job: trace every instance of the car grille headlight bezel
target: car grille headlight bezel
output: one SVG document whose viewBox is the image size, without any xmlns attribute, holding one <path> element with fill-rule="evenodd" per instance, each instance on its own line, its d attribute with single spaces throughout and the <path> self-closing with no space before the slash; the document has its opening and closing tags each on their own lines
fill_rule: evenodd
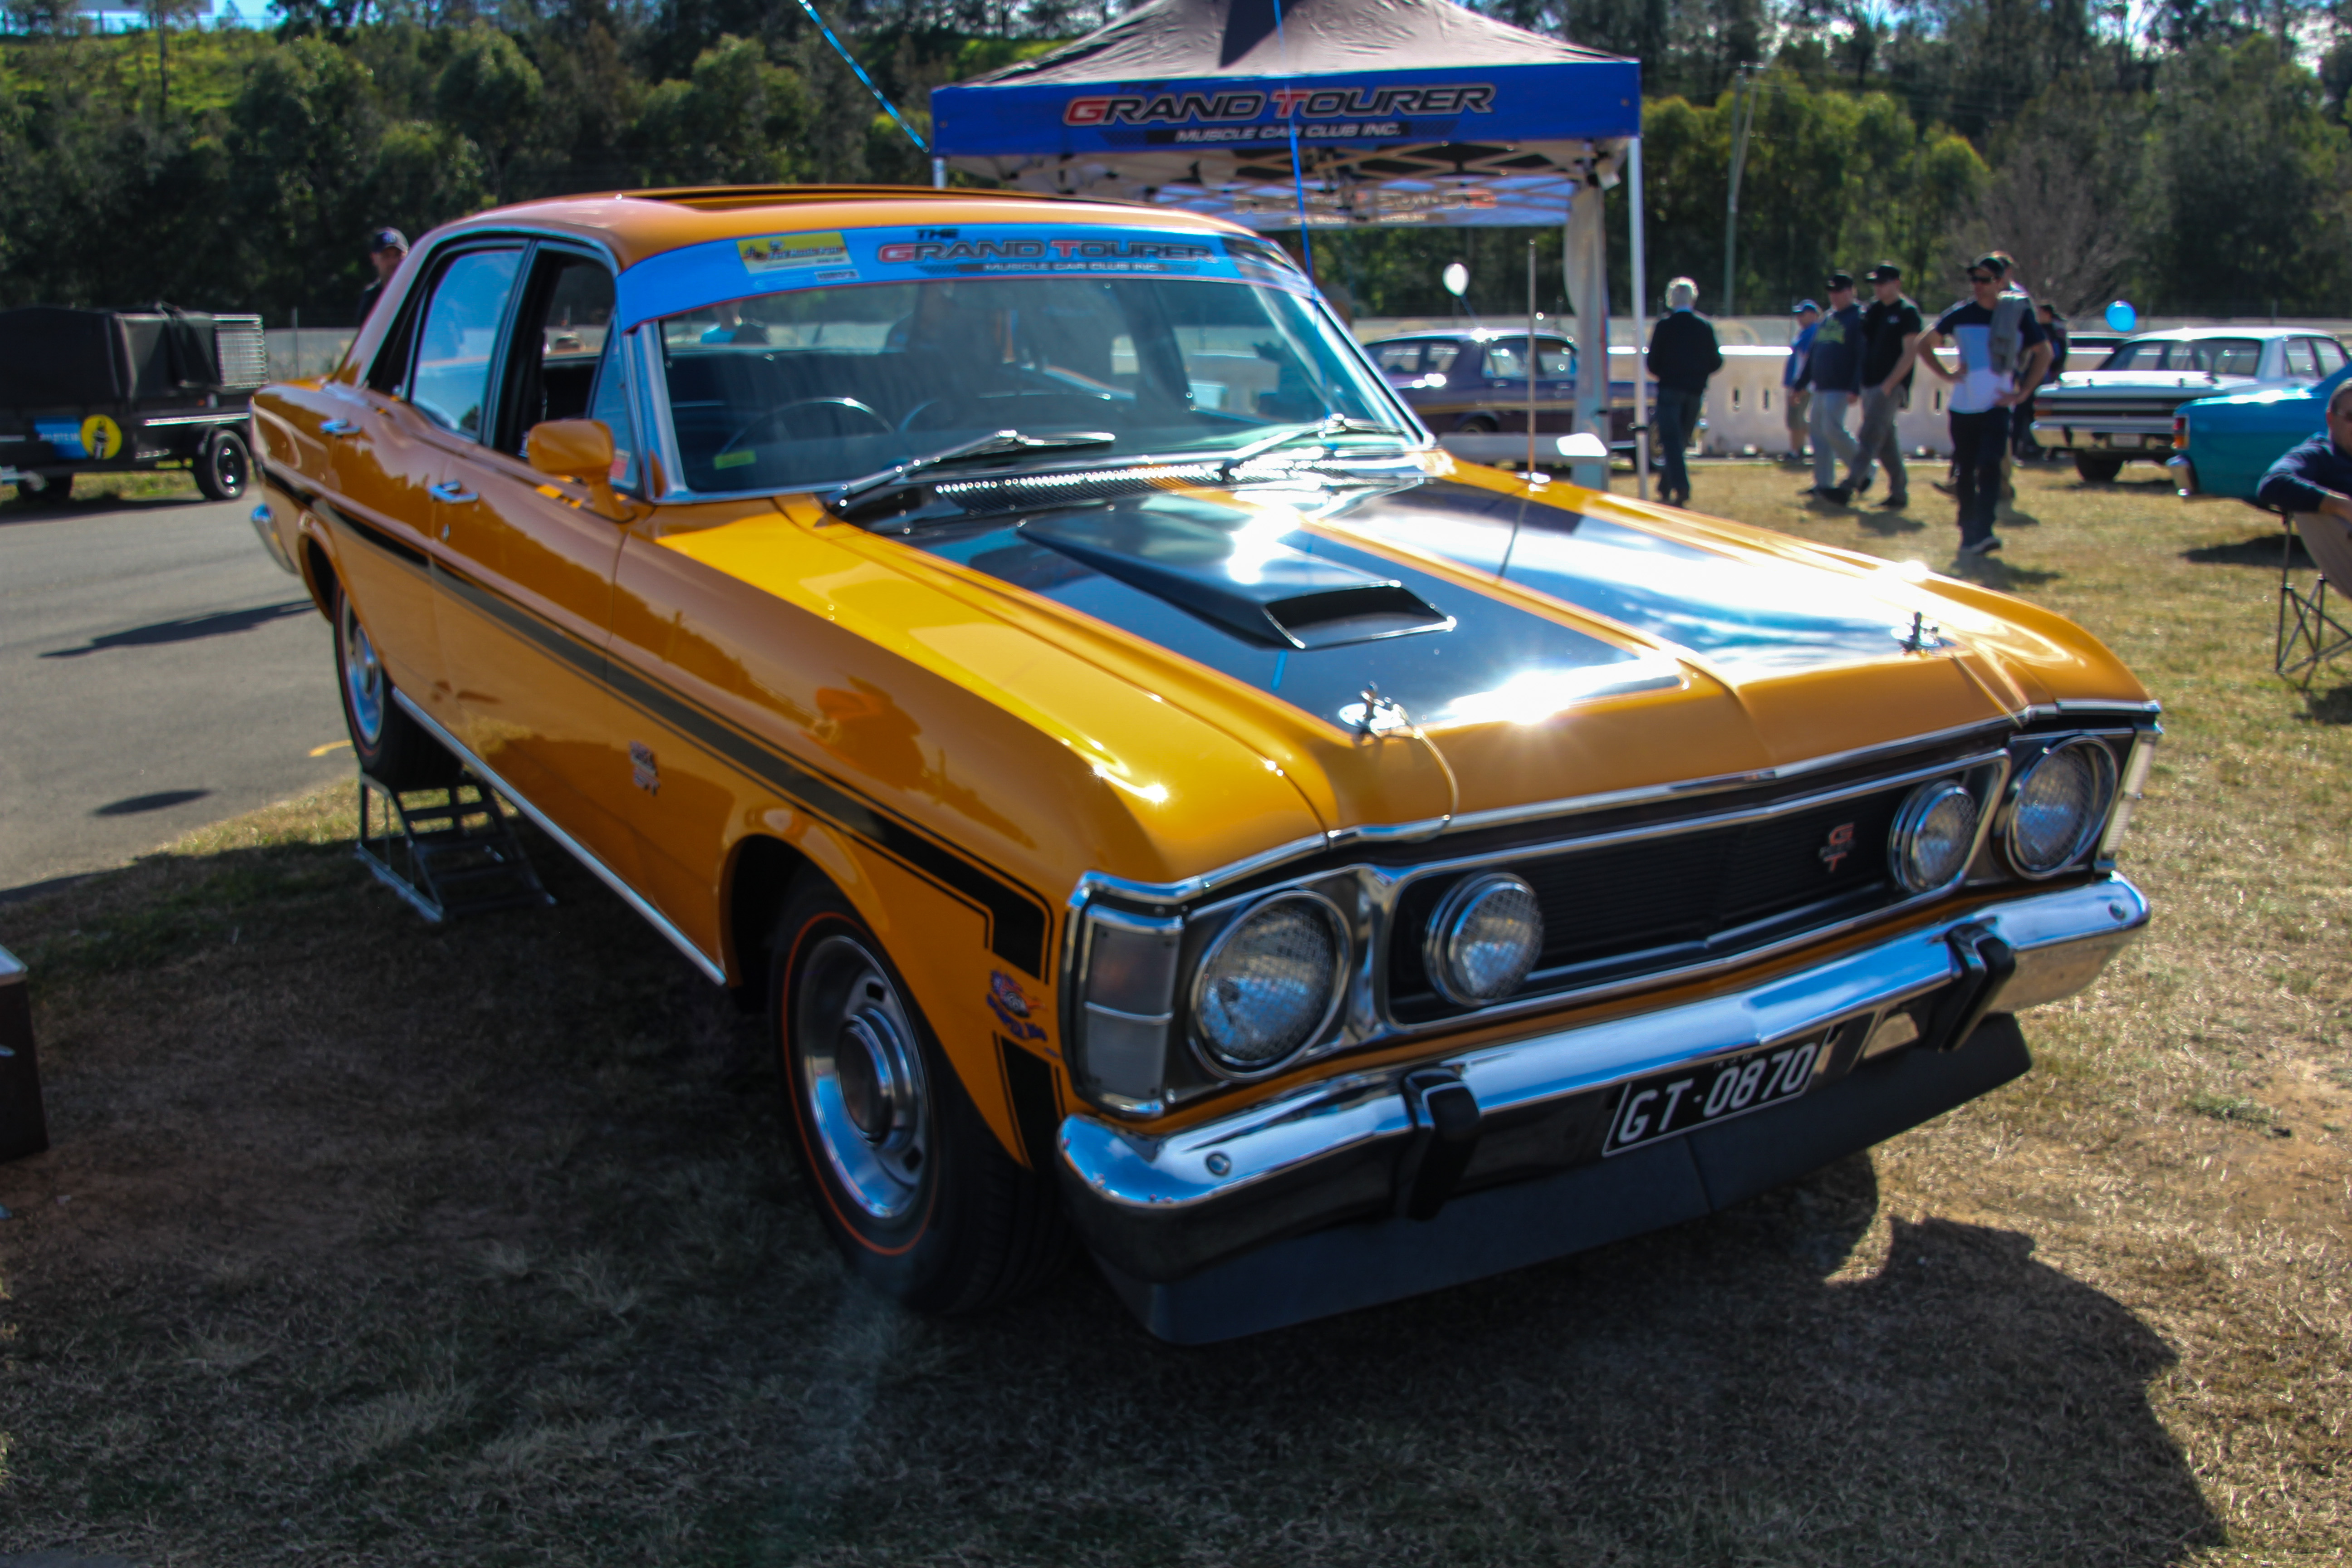
<svg viewBox="0 0 2352 1568">
<path fill-rule="evenodd" d="M 1444 897 L 1432 914 L 1424 936 L 1423 963 L 1429 980 L 1442 996 L 1459 1006 L 1479 1008 L 1507 1000 L 1517 993 L 1541 955 L 1543 923 L 1538 897 L 1527 881 L 1508 872 L 1491 872 L 1462 878 Z M 1531 929 L 1522 954 L 1481 988 L 1465 978 L 1463 945 L 1473 919 L 1496 899 L 1523 899 Z"/>
<path fill-rule="evenodd" d="M 1978 843 L 1982 807 L 1961 778 L 1948 776 L 1916 786 L 1898 812 L 1888 837 L 1888 866 L 1897 883 L 1912 895 L 1924 895 L 1952 885 L 1965 874 Z M 1939 833 L 1942 842 L 1958 847 L 1944 852 L 1949 856 L 1948 868 L 1939 872 L 1935 863 L 1922 865 L 1919 852 L 1930 830 Z M 1950 808 L 1964 807 L 1967 816 L 1957 831 L 1932 826 L 1939 816 L 1948 824 Z"/>
<path fill-rule="evenodd" d="M 1284 1069 L 1327 1032 L 1345 996 L 1354 944 L 1348 919 L 1329 898 L 1304 889 L 1290 889 L 1255 901 L 1234 916 L 1202 952 L 1190 984 L 1187 1035 L 1198 1061 L 1216 1077 L 1239 1082 L 1263 1079 Z M 1279 1048 L 1255 1058 L 1241 1056 L 1217 1038 L 1218 1018 L 1232 1016 L 1232 1007 L 1213 998 L 1212 988 L 1221 977 L 1221 963 L 1230 961 L 1248 931 L 1295 909 L 1310 911 L 1321 923 L 1331 947 L 1328 963 L 1321 966 L 1323 992 L 1319 1007 L 1298 1016 L 1312 1022 L 1286 1030 Z"/>
<path fill-rule="evenodd" d="M 2116 799 L 2117 768 L 2112 750 L 2098 738 L 2079 736 L 2055 742 L 2019 771 L 2007 794 L 2000 835 L 2003 857 L 2015 874 L 2032 880 L 2049 879 L 2079 864 L 2100 838 Z M 2029 797 L 2038 780 L 2056 778 L 2061 771 L 2072 767 L 2077 759 L 2088 773 L 2088 794 L 2080 816 L 2063 837 L 2063 849 L 2033 857 L 2021 842 L 2021 825 L 2034 807 Z"/>
</svg>

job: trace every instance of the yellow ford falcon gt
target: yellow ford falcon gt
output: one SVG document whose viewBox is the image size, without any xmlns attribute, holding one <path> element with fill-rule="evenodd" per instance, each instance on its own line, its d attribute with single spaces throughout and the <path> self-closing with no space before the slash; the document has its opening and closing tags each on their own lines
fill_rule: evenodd
<svg viewBox="0 0 2352 1568">
<path fill-rule="evenodd" d="M 766 1010 L 805 1171 L 845 1255 L 878 1287 L 919 1309 L 968 1310 L 1011 1298 L 1083 1246 L 1152 1332 L 1197 1343 L 1348 1310 L 1559 1256 L 1729 1205 L 1919 1122 L 2028 1069 L 2015 1013 L 2080 991 L 2148 917 L 2112 858 L 2158 732 L 2149 695 L 2097 641 L 2058 616 L 1979 587 L 1567 484 L 1456 468 L 1275 247 L 1238 226 L 1157 209 L 960 192 L 743 187 L 643 191 L 546 201 L 474 216 L 418 244 L 336 373 L 256 397 L 261 537 L 333 622 L 344 711 L 362 769 L 394 790 L 434 785 L 469 767 L 603 879 L 712 980 Z"/>
</svg>

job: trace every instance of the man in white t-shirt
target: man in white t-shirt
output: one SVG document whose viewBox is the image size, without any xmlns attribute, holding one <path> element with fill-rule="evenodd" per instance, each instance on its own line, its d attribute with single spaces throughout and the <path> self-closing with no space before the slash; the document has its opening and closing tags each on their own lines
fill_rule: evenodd
<svg viewBox="0 0 2352 1568">
<path fill-rule="evenodd" d="M 2002 548 L 1993 531 L 2012 408 L 2029 402 L 2050 360 L 2050 344 L 2028 301 L 2018 309 L 2002 292 L 2009 267 L 2004 258 L 1988 254 L 1970 265 L 1968 274 L 1972 298 L 1951 306 L 1913 344 L 1881 384 L 1883 391 L 1895 392 L 1917 363 L 1954 385 L 1948 403 L 1957 475 L 1961 556 L 1979 556 Z M 1957 349 L 1960 368 L 1948 370 L 1936 351 L 1948 342 Z"/>
</svg>

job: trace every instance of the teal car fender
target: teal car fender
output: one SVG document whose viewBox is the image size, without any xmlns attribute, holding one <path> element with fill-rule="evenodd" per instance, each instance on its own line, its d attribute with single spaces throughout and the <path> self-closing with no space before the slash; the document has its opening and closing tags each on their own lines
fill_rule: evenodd
<svg viewBox="0 0 2352 1568">
<path fill-rule="evenodd" d="M 2315 383 L 2274 384 L 2185 403 L 2177 411 L 2176 455 L 2169 464 L 2185 499 L 2226 498 L 2253 502 L 2257 487 L 2269 468 L 2290 448 L 2324 428 L 2326 402 L 2352 373 L 2349 366 Z"/>
</svg>

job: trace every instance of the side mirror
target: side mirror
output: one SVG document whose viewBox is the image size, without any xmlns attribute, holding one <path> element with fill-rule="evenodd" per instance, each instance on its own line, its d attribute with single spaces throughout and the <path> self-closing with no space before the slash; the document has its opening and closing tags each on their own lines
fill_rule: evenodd
<svg viewBox="0 0 2352 1568">
<path fill-rule="evenodd" d="M 601 420 L 581 418 L 545 421 L 531 427 L 526 437 L 526 458 L 533 468 L 551 476 L 572 479 L 597 489 L 609 486 L 615 448 L 611 429 Z"/>
</svg>

